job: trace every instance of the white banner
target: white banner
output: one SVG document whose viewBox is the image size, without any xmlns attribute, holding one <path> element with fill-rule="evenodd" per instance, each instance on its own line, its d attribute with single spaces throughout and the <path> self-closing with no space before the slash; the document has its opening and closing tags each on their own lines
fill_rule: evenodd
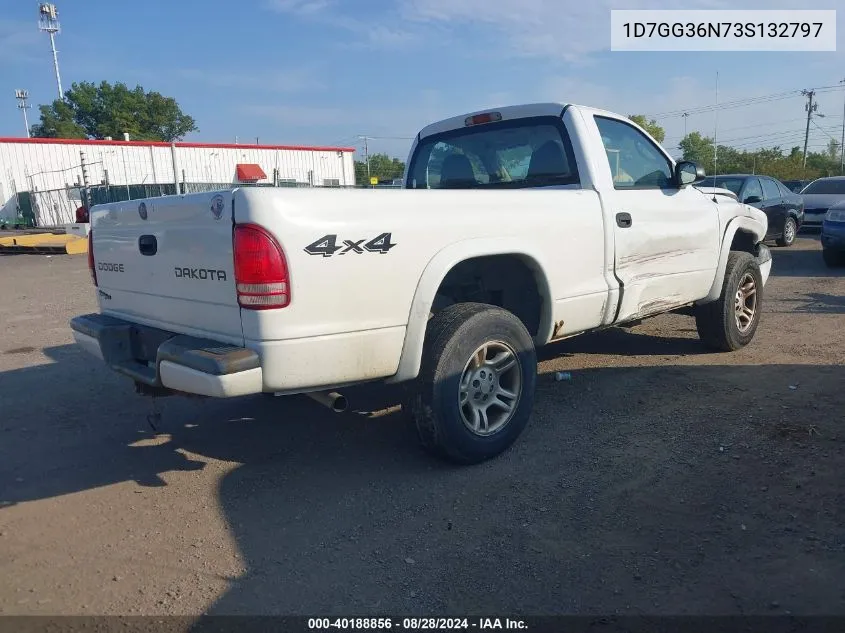
<svg viewBox="0 0 845 633">
<path fill-rule="evenodd" d="M 611 51 L 836 51 L 836 10 L 611 10 Z"/>
</svg>

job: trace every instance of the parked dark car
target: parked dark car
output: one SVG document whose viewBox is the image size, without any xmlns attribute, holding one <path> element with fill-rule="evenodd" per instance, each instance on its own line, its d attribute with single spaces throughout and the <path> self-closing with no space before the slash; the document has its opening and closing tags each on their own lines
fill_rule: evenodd
<svg viewBox="0 0 845 633">
<path fill-rule="evenodd" d="M 828 209 L 840 202 L 845 200 L 845 176 L 839 177 L 828 177 L 815 180 L 802 190 L 801 196 L 804 200 L 805 208 L 805 226 L 821 227 Z"/>
<path fill-rule="evenodd" d="M 797 233 L 804 222 L 804 202 L 802 196 L 794 193 L 778 180 L 767 176 L 742 174 L 728 174 L 707 177 L 695 186 L 704 187 L 715 187 L 727 189 L 733 192 L 741 202 L 757 208 L 765 212 L 768 218 L 768 230 L 767 239 L 775 239 L 778 246 L 789 246 L 793 243 Z"/>
<path fill-rule="evenodd" d="M 830 267 L 845 266 L 845 200 L 829 208 L 823 221 L 821 233 L 822 252 L 825 264 Z"/>
<path fill-rule="evenodd" d="M 781 181 L 786 187 L 794 193 L 800 194 L 803 189 L 813 181 L 810 180 L 785 180 Z"/>
</svg>

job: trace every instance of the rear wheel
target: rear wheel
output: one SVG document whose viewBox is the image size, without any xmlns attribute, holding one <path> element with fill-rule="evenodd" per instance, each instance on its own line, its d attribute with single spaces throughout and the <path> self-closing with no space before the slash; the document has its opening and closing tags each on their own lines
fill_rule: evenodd
<svg viewBox="0 0 845 633">
<path fill-rule="evenodd" d="M 825 264 L 830 268 L 839 267 L 845 265 L 845 254 L 841 251 L 828 248 L 823 248 L 822 253 Z"/>
<path fill-rule="evenodd" d="M 409 408 L 421 443 L 430 452 L 454 462 L 466 464 L 476 463 L 495 457 L 513 444 L 525 427 L 532 411 L 536 380 L 537 361 L 533 342 L 523 323 L 509 311 L 485 304 L 463 303 L 450 306 L 438 313 L 429 321 L 419 378 L 409 392 Z"/>
<path fill-rule="evenodd" d="M 795 239 L 797 231 L 797 224 L 795 219 L 787 216 L 781 236 L 777 240 L 777 245 L 783 247 L 787 247 L 792 245 Z"/>
<path fill-rule="evenodd" d="M 759 322 L 762 304 L 763 283 L 759 267 L 753 256 L 746 252 L 733 251 L 729 255 L 721 294 L 718 300 L 696 307 L 696 325 L 700 338 L 708 347 L 720 351 L 735 351 L 747 345 L 753 338 Z"/>
</svg>

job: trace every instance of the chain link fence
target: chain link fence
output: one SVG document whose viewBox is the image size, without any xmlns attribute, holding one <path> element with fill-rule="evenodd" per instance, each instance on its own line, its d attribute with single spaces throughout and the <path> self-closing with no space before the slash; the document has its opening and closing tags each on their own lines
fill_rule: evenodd
<svg viewBox="0 0 845 633">
<path fill-rule="evenodd" d="M 85 188 L 76 186 L 40 191 L 21 192 L 22 206 L 27 207 L 23 214 L 27 219 L 26 224 L 35 227 L 57 227 L 77 222 L 76 210 L 85 205 Z M 176 195 L 176 184 L 143 184 L 115 185 L 103 184 L 88 187 L 87 194 L 88 208 L 98 205 L 164 196 Z M 180 194 L 188 194 L 231 189 L 235 187 L 261 187 L 334 189 L 371 188 L 367 185 L 313 184 L 291 180 L 281 180 L 277 183 L 235 184 L 229 182 L 179 183 Z M 374 188 L 397 188 L 402 185 L 390 184 L 378 185 Z"/>
</svg>

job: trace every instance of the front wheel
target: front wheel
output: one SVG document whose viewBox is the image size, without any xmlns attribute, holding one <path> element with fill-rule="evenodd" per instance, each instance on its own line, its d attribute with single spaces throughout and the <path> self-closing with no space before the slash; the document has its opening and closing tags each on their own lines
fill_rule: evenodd
<svg viewBox="0 0 845 633">
<path fill-rule="evenodd" d="M 710 348 L 720 351 L 735 351 L 747 345 L 753 338 L 758 327 L 762 305 L 763 282 L 758 263 L 752 255 L 746 252 L 733 251 L 729 254 L 721 294 L 718 300 L 696 307 L 696 325 L 701 340 Z"/>
<path fill-rule="evenodd" d="M 787 217 L 784 226 L 781 236 L 777 240 L 777 245 L 783 247 L 791 246 L 794 242 L 797 231 L 797 223 L 795 219 L 791 217 Z"/>
<path fill-rule="evenodd" d="M 532 339 L 522 322 L 510 312 L 491 305 L 471 303 L 450 305 L 429 320 L 419 377 L 410 394 L 410 411 L 421 443 L 427 450 L 451 461 L 465 464 L 478 463 L 496 456 L 512 445 L 527 425 L 532 410 L 536 383 L 537 361 Z"/>
</svg>

